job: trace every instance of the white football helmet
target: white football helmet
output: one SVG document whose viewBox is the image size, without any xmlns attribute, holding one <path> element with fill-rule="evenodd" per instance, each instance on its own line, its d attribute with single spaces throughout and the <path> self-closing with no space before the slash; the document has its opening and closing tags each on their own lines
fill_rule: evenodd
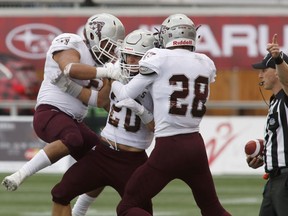
<svg viewBox="0 0 288 216">
<path fill-rule="evenodd" d="M 123 40 L 125 36 L 125 30 L 124 26 L 120 20 L 116 17 L 110 14 L 104 13 L 100 13 L 102 14 L 97 14 L 90 17 L 87 21 L 84 28 L 84 36 L 87 44 L 92 54 L 96 59 L 97 63 L 104 64 L 108 62 L 113 62 L 119 57 L 115 55 L 115 50 L 118 42 Z"/>
<path fill-rule="evenodd" d="M 161 45 L 163 48 L 167 48 L 183 46 L 191 46 L 192 50 L 195 50 L 196 40 L 196 28 L 192 20 L 185 15 L 183 14 L 173 14 L 164 20 L 161 26 L 160 33 L 159 37 L 161 41 L 160 40 Z"/>
<path fill-rule="evenodd" d="M 127 55 L 133 55 L 142 57 L 148 50 L 154 48 L 154 44 L 156 43 L 156 39 L 153 33 L 153 32 L 146 30 L 139 29 L 133 31 L 125 37 L 125 38 L 119 50 L 120 52 L 120 65 L 122 69 L 122 76 L 127 79 L 129 80 L 133 77 L 139 73 L 139 64 L 128 64 L 127 61 Z"/>
</svg>

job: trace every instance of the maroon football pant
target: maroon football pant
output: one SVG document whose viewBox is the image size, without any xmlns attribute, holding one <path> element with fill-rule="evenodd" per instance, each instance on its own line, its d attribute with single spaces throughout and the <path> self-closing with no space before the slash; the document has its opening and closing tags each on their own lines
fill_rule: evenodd
<svg viewBox="0 0 288 216">
<path fill-rule="evenodd" d="M 218 199 L 209 167 L 204 143 L 200 133 L 193 133 L 189 134 L 183 134 L 167 137 L 156 138 L 155 147 L 146 163 L 137 169 L 133 174 L 127 184 L 123 198 L 116 209 L 119 216 L 149 216 L 150 214 L 141 208 L 141 204 L 151 199 L 156 195 L 171 181 L 175 179 L 182 179 L 191 189 L 195 200 L 200 209 L 203 216 L 229 216 L 230 214 L 223 208 Z"/>
<path fill-rule="evenodd" d="M 60 204 L 65 205 L 69 204 L 71 200 L 77 196 L 93 190 L 99 188 L 106 186 L 110 186 L 116 190 L 121 197 L 123 196 L 125 186 L 128 180 L 137 167 L 143 164 L 147 159 L 147 155 L 145 151 L 141 152 L 135 152 L 119 151 L 113 150 L 106 146 L 100 144 L 87 153 L 84 157 L 71 166 L 63 176 L 62 180 L 52 189 L 52 193 L 53 201 Z M 150 199 L 140 204 L 140 207 L 146 210 L 147 212 L 152 213 L 152 204 Z"/>
<path fill-rule="evenodd" d="M 82 122 L 78 122 L 68 115 L 61 111 L 57 108 L 53 106 L 49 105 L 40 105 L 36 110 L 34 115 L 33 122 L 33 126 L 36 133 L 39 138 L 48 143 L 58 140 L 60 140 L 66 145 L 70 152 L 70 155 L 76 160 L 82 157 L 94 146 L 100 142 L 98 135 L 90 129 Z"/>
</svg>

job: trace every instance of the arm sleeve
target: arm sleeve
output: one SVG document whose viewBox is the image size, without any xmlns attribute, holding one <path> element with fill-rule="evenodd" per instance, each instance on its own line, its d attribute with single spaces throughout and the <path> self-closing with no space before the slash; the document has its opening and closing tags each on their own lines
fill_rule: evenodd
<svg viewBox="0 0 288 216">
<path fill-rule="evenodd" d="M 112 90 L 116 97 L 119 101 L 129 97 L 134 99 L 141 93 L 142 93 L 145 88 L 152 83 L 157 76 L 155 73 L 150 75 L 145 75 L 139 74 L 134 77 L 128 84 L 124 85 L 117 81 L 114 81 L 112 84 Z"/>
</svg>

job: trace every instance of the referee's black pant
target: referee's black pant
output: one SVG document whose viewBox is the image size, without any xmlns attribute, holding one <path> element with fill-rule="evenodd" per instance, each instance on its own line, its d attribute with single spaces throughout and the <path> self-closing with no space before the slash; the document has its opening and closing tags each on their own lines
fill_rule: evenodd
<svg viewBox="0 0 288 216">
<path fill-rule="evenodd" d="M 263 199 L 260 210 L 259 216 L 287 216 L 288 214 L 288 168 L 283 168 L 277 170 L 270 173 L 269 179 L 266 184 L 263 193 Z"/>
</svg>

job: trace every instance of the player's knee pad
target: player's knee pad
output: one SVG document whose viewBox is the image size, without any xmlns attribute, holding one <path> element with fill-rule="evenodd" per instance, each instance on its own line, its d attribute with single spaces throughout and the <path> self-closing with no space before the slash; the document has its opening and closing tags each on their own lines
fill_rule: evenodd
<svg viewBox="0 0 288 216">
<path fill-rule="evenodd" d="M 80 133 L 70 133 L 66 135 L 65 135 L 63 140 L 62 138 L 62 141 L 67 147 L 71 152 L 75 152 L 75 151 L 77 152 L 82 149 L 84 144 L 84 140 Z"/>
</svg>

